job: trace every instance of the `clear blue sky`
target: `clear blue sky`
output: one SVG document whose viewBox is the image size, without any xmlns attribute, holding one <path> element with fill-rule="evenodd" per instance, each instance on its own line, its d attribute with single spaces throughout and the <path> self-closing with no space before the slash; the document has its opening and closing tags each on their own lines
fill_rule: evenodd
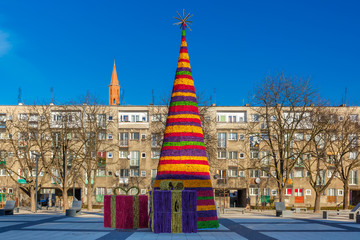
<svg viewBox="0 0 360 240">
<path fill-rule="evenodd" d="M 187 31 L 188 47 L 196 90 L 205 92 L 208 97 L 213 94 L 216 87 L 216 105 L 241 105 L 248 101 L 249 93 L 257 83 L 268 74 L 283 71 L 289 74 L 311 78 L 315 87 L 319 88 L 322 95 L 336 103 L 340 103 L 346 87 L 348 99 L 358 103 L 360 86 L 360 24 L 360 1 L 193 1 L 121 1 L 115 0 L 75 1 L 71 0 L 54 1 L 2 0 L 0 4 L 0 73 L 1 91 L 0 104 L 17 104 L 18 88 L 21 87 L 23 100 L 30 104 L 36 101 L 49 101 L 51 86 L 58 101 L 64 102 L 90 92 L 97 95 L 106 103 L 114 58 L 116 62 L 118 77 L 121 85 L 125 91 L 124 99 L 127 105 L 148 105 L 152 98 L 151 90 L 155 89 L 155 96 L 170 94 L 177 63 L 181 31 L 175 26 L 173 16 L 184 8 L 193 14 L 192 32 Z"/>
</svg>

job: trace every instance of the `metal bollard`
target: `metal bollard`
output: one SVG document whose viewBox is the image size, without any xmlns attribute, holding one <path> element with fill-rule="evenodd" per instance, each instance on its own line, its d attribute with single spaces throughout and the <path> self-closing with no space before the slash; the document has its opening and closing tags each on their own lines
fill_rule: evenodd
<svg viewBox="0 0 360 240">
<path fill-rule="evenodd" d="M 323 219 L 328 219 L 328 212 L 327 211 L 323 211 Z"/>
<path fill-rule="evenodd" d="M 356 217 L 356 223 L 359 224 L 360 224 L 360 214 L 357 214 Z"/>
</svg>

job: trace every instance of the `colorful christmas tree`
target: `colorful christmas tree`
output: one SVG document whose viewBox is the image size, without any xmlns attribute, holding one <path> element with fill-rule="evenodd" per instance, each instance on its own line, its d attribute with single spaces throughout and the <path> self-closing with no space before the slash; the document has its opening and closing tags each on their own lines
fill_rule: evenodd
<svg viewBox="0 0 360 240">
<path fill-rule="evenodd" d="M 172 93 L 161 152 L 154 188 L 159 189 L 161 182 L 165 180 L 180 181 L 184 182 L 185 190 L 197 190 L 197 228 L 216 228 L 219 226 L 214 199 L 214 195 L 209 171 L 209 167 L 203 135 L 192 74 L 190 65 L 185 32 L 185 28 L 188 22 L 189 14 L 179 18 L 182 29 L 182 34 L 180 51 L 176 73 Z"/>
</svg>

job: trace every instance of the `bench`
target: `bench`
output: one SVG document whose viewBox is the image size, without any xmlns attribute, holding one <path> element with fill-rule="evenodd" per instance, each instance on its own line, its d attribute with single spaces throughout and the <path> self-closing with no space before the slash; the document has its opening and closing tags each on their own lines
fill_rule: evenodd
<svg viewBox="0 0 360 240">
<path fill-rule="evenodd" d="M 16 201 L 6 201 L 6 203 L 3 209 L 0 209 L 0 216 L 5 215 L 13 215 L 16 203 Z"/>
<path fill-rule="evenodd" d="M 292 211 L 286 210 L 284 202 L 275 202 L 276 216 L 278 217 L 282 216 L 283 217 L 291 217 L 293 216 L 293 212 Z"/>
<path fill-rule="evenodd" d="M 295 213 L 300 213 L 302 209 L 304 212 L 307 212 L 307 208 L 292 208 L 293 211 L 295 211 Z"/>
<path fill-rule="evenodd" d="M 74 217 L 81 212 L 82 206 L 82 201 L 73 201 L 72 206 L 71 208 L 66 210 L 66 216 L 70 217 Z"/>
<path fill-rule="evenodd" d="M 359 215 L 360 213 L 360 203 L 359 203 L 350 211 L 349 215 L 349 219 L 355 219 L 355 215 Z"/>
</svg>

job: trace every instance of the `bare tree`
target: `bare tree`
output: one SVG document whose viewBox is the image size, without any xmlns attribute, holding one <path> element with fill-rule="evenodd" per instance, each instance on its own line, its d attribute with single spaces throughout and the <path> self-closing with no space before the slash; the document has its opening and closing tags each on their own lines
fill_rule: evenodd
<svg viewBox="0 0 360 240">
<path fill-rule="evenodd" d="M 343 208 L 347 209 L 349 205 L 349 184 L 356 184 L 357 176 L 354 176 L 355 170 L 360 167 L 360 160 L 358 154 L 358 150 L 359 146 L 358 142 L 358 138 L 360 131 L 357 112 L 355 114 L 355 108 L 351 107 L 342 107 L 336 115 L 333 115 L 334 120 L 332 137 L 329 146 L 329 151 L 333 153 L 333 157 L 336 161 L 338 169 L 339 177 L 343 184 L 344 192 Z"/>
<path fill-rule="evenodd" d="M 8 118 L 6 122 L 6 136 L 2 155 L 8 155 L 9 158 L 5 167 L 10 177 L 19 187 L 24 193 L 30 197 L 30 203 L 31 211 L 35 211 L 35 207 L 36 183 L 35 179 L 38 175 L 39 183 L 38 191 L 42 186 L 46 181 L 45 160 L 45 156 L 49 154 L 49 142 L 47 138 L 47 126 L 43 111 L 48 109 L 48 105 L 43 108 L 39 108 L 36 106 L 26 106 L 19 112 L 11 111 L 7 112 Z M 38 162 L 38 170 L 36 173 L 36 162 Z M 36 155 L 41 153 L 39 160 Z M 7 150 L 9 154 L 5 154 Z"/>
<path fill-rule="evenodd" d="M 92 209 L 92 197 L 96 189 L 98 181 L 97 175 L 106 175 L 106 169 L 112 164 L 106 161 L 106 154 L 116 146 L 112 141 L 107 141 L 107 137 L 112 139 L 112 134 L 111 130 L 114 124 L 112 120 L 108 121 L 108 117 L 111 115 L 109 106 L 101 105 L 97 97 L 89 94 L 82 98 L 81 98 L 79 103 L 73 107 L 81 112 L 83 117 L 79 119 L 81 128 L 78 132 L 79 141 L 83 147 L 83 151 L 79 155 L 79 160 L 81 163 L 83 174 L 80 173 L 77 180 L 82 179 L 80 180 L 86 187 L 87 208 L 90 212 Z"/>
<path fill-rule="evenodd" d="M 250 142 L 250 159 L 256 161 L 262 166 L 267 165 L 266 170 L 274 173 L 269 175 L 276 181 L 279 192 L 279 200 L 284 202 L 284 188 L 290 178 L 290 175 L 300 156 L 305 153 L 309 141 L 293 142 L 295 133 L 300 132 L 311 131 L 312 127 L 311 121 L 311 113 L 320 102 L 318 94 L 312 87 L 309 80 L 288 76 L 283 73 L 272 76 L 270 74 L 255 88 L 252 101 L 252 113 L 248 125 L 248 134 Z M 258 156 L 262 153 L 266 154 L 266 159 Z M 269 160 L 260 164 L 259 162 L 264 159 Z"/>
</svg>

